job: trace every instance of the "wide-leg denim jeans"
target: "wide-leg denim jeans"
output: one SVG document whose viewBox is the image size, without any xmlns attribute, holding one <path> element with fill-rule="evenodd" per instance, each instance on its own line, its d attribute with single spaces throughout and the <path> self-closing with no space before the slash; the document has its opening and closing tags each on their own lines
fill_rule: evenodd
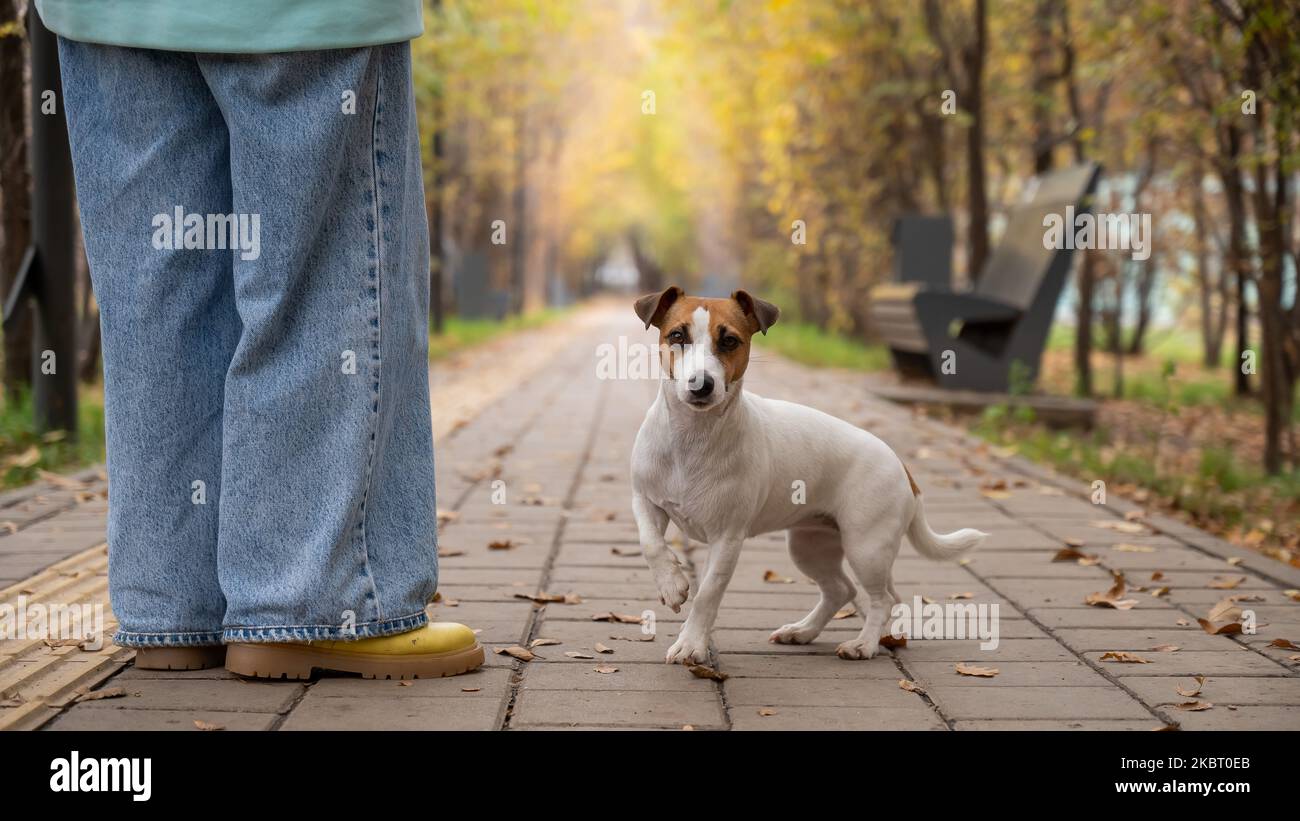
<svg viewBox="0 0 1300 821">
<path fill-rule="evenodd" d="M 133 647 L 356 638 L 408 631 L 426 622 L 424 608 L 437 587 L 436 515 L 427 365 L 428 242 L 409 44 L 284 54 L 218 55 L 122 48 L 60 39 L 60 54 L 82 228 L 102 325 L 109 485 L 109 584 L 119 644 Z"/>
</svg>

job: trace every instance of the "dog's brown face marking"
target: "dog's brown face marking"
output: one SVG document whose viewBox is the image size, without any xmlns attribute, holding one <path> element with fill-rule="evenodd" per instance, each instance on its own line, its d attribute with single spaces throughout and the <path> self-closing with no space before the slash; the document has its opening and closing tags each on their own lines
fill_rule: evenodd
<svg viewBox="0 0 1300 821">
<path fill-rule="evenodd" d="M 662 364 L 674 379 L 677 375 L 677 368 L 686 346 L 704 344 L 723 365 L 726 386 L 742 378 L 748 366 L 753 333 L 764 331 L 776 321 L 779 311 L 775 306 L 753 297 L 744 291 L 736 291 L 731 298 L 704 298 L 688 296 L 674 285 L 661 293 L 644 296 L 636 302 L 637 313 L 648 326 L 654 325 L 659 328 Z"/>
</svg>

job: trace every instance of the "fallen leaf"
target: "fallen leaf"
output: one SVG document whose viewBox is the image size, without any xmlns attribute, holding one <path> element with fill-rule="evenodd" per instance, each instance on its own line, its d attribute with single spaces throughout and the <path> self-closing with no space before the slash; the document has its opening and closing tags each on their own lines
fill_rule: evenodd
<svg viewBox="0 0 1300 821">
<path fill-rule="evenodd" d="M 1110 530 L 1117 532 L 1129 534 L 1142 534 L 1147 532 L 1147 529 L 1142 525 L 1135 522 L 1108 520 L 1095 520 L 1089 523 L 1093 527 Z"/>
<path fill-rule="evenodd" d="M 772 708 L 764 707 L 757 710 L 757 714 L 760 716 L 769 717 L 777 714 L 777 711 Z"/>
<path fill-rule="evenodd" d="M 1141 509 L 1136 509 L 1125 512 L 1124 517 L 1125 521 L 1133 522 L 1146 517 L 1146 511 Z"/>
<path fill-rule="evenodd" d="M 595 658 L 593 655 L 577 651 L 567 651 L 563 654 L 569 658 L 590 660 Z"/>
<path fill-rule="evenodd" d="M 1234 621 L 1239 619 L 1242 613 L 1241 609 L 1237 604 L 1235 597 L 1229 597 L 1221 600 L 1215 604 L 1208 613 L 1206 618 L 1212 621 L 1232 620 Z"/>
<path fill-rule="evenodd" d="M 1195 700 L 1194 701 L 1184 702 L 1177 705 L 1177 709 L 1188 711 L 1200 711 L 1212 709 L 1214 705 L 1212 703 Z"/>
<path fill-rule="evenodd" d="M 204 731 L 220 731 L 225 729 L 224 726 L 217 724 L 203 721 L 195 719 L 193 722 L 197 730 Z"/>
<path fill-rule="evenodd" d="M 1190 622 L 1185 618 L 1179 617 L 1175 622 L 1176 625 L 1181 626 L 1190 626 Z"/>
<path fill-rule="evenodd" d="M 1157 598 L 1169 595 L 1171 588 L 1165 586 L 1155 588 L 1150 591 L 1152 596 Z"/>
<path fill-rule="evenodd" d="M 1282 638 L 1276 638 L 1267 646 L 1291 650 L 1300 650 L 1300 646 L 1298 646 L 1290 640 Z"/>
<path fill-rule="evenodd" d="M 562 644 L 561 640 L 549 638 L 535 638 L 529 645 L 530 649 L 541 646 L 549 646 Z"/>
<path fill-rule="evenodd" d="M 957 673 L 964 676 L 979 677 L 995 677 L 1000 671 L 996 668 L 992 668 L 969 665 L 963 662 L 955 664 L 955 669 Z"/>
<path fill-rule="evenodd" d="M 519 660 L 527 662 L 533 660 L 537 656 L 527 649 L 517 645 L 504 648 L 496 648 L 495 653 L 504 655 L 508 655 Z"/>
<path fill-rule="evenodd" d="M 1179 722 L 1170 722 L 1170 723 L 1162 725 L 1153 729 L 1154 732 L 1168 732 L 1179 731 L 1181 726 Z"/>
<path fill-rule="evenodd" d="M 1152 573 L 1150 580 L 1153 581 L 1161 581 L 1164 577 L 1164 573 L 1161 571 L 1156 571 Z"/>
<path fill-rule="evenodd" d="M 907 637 L 898 637 L 888 634 L 881 637 L 879 641 L 879 646 L 887 648 L 905 648 L 907 645 Z"/>
<path fill-rule="evenodd" d="M 1244 562 L 1244 558 L 1240 557 L 1231 557 L 1226 560 L 1229 565 L 1235 566 L 1239 566 Z"/>
<path fill-rule="evenodd" d="M 461 692 L 469 693 L 478 692 L 482 689 L 478 687 L 461 687 Z"/>
<path fill-rule="evenodd" d="M 1283 594 L 1291 600 L 1300 602 L 1300 590 L 1296 589 L 1283 590 Z M 4 524 L 10 524 L 9 522 Z"/>
<path fill-rule="evenodd" d="M 1151 662 L 1134 653 L 1122 651 L 1107 651 L 1101 655 L 1100 661 L 1113 661 L 1123 663 L 1150 664 Z"/>
<path fill-rule="evenodd" d="M 1230 622 L 1222 624 L 1216 624 L 1206 619 L 1198 618 L 1197 622 L 1206 633 L 1213 635 L 1233 635 L 1242 633 L 1243 627 L 1240 622 Z"/>
<path fill-rule="evenodd" d="M 591 616 L 593 621 L 603 621 L 630 624 L 641 624 L 643 620 L 640 615 L 627 614 L 610 612 L 596 613 Z"/>
<path fill-rule="evenodd" d="M 649 642 L 655 640 L 655 634 L 645 634 L 634 636 L 609 635 L 610 640 L 637 642 Z"/>
<path fill-rule="evenodd" d="M 489 550 L 509 550 L 515 547 L 515 545 L 509 538 L 504 540 L 495 540 L 488 543 Z"/>
<path fill-rule="evenodd" d="M 972 592 L 961 592 L 950 594 L 948 598 L 951 600 L 958 600 L 973 599 L 976 594 Z"/>
<path fill-rule="evenodd" d="M 724 681 L 728 679 L 728 675 L 706 665 L 698 664 L 688 665 L 688 671 L 698 678 L 719 681 Z"/>
<path fill-rule="evenodd" d="M 1170 644 L 1160 644 L 1162 645 L 1157 645 L 1151 648 L 1152 651 L 1161 652 L 1177 652 L 1180 648 L 1179 646 Z"/>
<path fill-rule="evenodd" d="M 613 649 L 597 641 L 594 646 L 595 652 L 602 654 L 611 654 L 615 651 Z"/>
<path fill-rule="evenodd" d="M 842 608 L 834 614 L 832 618 L 836 620 L 842 620 L 857 615 L 856 608 L 852 605 Z"/>
<path fill-rule="evenodd" d="M 1091 554 L 1086 554 L 1074 548 L 1068 547 L 1060 550 L 1053 556 L 1052 561 L 1056 562 L 1075 561 L 1086 566 L 1097 563 L 1100 560 L 1098 556 Z"/>
<path fill-rule="evenodd" d="M 1077 537 L 1065 537 L 1063 540 L 1066 545 L 1072 547 L 1079 548 L 1083 547 L 1086 543 L 1084 539 Z"/>
<path fill-rule="evenodd" d="M 906 691 L 921 694 L 925 694 L 926 690 L 914 682 L 904 679 L 898 682 L 900 688 Z"/>
<path fill-rule="evenodd" d="M 612 674 L 618 672 L 619 668 L 611 666 L 599 666 L 594 668 L 594 672 L 601 674 Z"/>
<path fill-rule="evenodd" d="M 1246 576 L 1229 577 L 1215 576 L 1208 586 L 1213 589 L 1235 589 L 1246 580 Z"/>
<path fill-rule="evenodd" d="M 535 594 L 514 593 L 512 597 L 529 600 L 539 604 L 557 603 L 570 604 L 578 604 L 582 602 L 581 597 L 577 594 L 572 592 L 561 594 L 551 594 L 543 592 Z"/>
<path fill-rule="evenodd" d="M 1084 602 L 1089 605 L 1123 610 L 1132 609 L 1138 602 L 1133 599 L 1122 599 L 1126 591 L 1126 585 L 1124 576 L 1121 572 L 1115 571 L 1112 573 L 1113 585 L 1108 591 L 1091 593 L 1086 596 Z"/>
<path fill-rule="evenodd" d="M 612 547 L 610 552 L 614 555 L 619 556 L 637 556 L 641 555 L 641 550 L 628 550 L 617 547 Z"/>
<path fill-rule="evenodd" d="M 460 556 L 465 554 L 463 550 L 455 549 L 446 549 L 440 548 L 438 552 L 438 557 L 441 558 Z"/>
<path fill-rule="evenodd" d="M 1194 677 L 1196 683 L 1194 689 L 1190 688 L 1185 688 L 1181 686 L 1176 686 L 1176 692 L 1185 698 L 1194 698 L 1200 695 L 1206 679 L 1202 674 Z"/>
<path fill-rule="evenodd" d="M 769 569 L 764 572 L 762 580 L 767 583 L 789 584 L 794 583 L 795 579 L 784 577 L 782 576 L 775 571 Z"/>
<path fill-rule="evenodd" d="M 80 695 L 74 701 L 81 702 L 123 697 L 127 694 L 123 687 L 110 687 L 94 691 L 80 691 Z"/>
<path fill-rule="evenodd" d="M 408 681 L 399 681 L 398 686 L 404 687 L 408 687 L 412 686 L 412 682 Z"/>
<path fill-rule="evenodd" d="M 20 454 L 11 455 L 4 460 L 4 467 L 9 468 L 27 468 L 32 466 L 39 462 L 41 458 L 40 450 L 33 444 L 27 450 Z"/>
<path fill-rule="evenodd" d="M 1120 552 L 1143 553 L 1151 553 L 1155 552 L 1155 548 L 1150 546 L 1127 543 L 1118 543 L 1112 545 L 1112 549 Z"/>
</svg>

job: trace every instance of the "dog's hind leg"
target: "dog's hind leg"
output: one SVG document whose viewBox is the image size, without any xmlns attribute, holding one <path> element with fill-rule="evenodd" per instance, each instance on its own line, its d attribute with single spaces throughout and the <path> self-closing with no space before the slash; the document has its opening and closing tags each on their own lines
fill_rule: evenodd
<svg viewBox="0 0 1300 821">
<path fill-rule="evenodd" d="M 838 529 L 827 525 L 791 528 L 787 533 L 788 546 L 792 560 L 801 573 L 812 579 L 820 588 L 820 598 L 814 609 L 798 622 L 784 625 L 771 634 L 769 641 L 782 644 L 804 644 L 815 640 L 838 610 L 854 599 L 856 590 L 843 568 L 844 557 Z"/>
<path fill-rule="evenodd" d="M 843 545 L 846 559 L 862 587 L 864 594 L 859 609 L 866 621 L 857 638 L 841 643 L 837 648 L 837 655 L 845 659 L 870 659 L 878 652 L 880 639 L 893 606 L 896 602 L 892 577 L 892 567 L 901 545 L 904 529 L 899 525 L 891 537 L 883 539 L 874 534 L 845 534 Z"/>
</svg>

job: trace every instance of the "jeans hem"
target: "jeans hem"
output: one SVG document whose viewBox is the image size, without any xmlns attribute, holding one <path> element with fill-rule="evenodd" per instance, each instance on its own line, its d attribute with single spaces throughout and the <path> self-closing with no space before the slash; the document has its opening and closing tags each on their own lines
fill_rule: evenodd
<svg viewBox="0 0 1300 821">
<path fill-rule="evenodd" d="M 224 643 L 260 643 L 301 642 L 323 640 L 335 640 L 348 641 L 409 632 L 425 625 L 428 621 L 428 615 L 422 610 L 417 613 L 395 618 L 357 624 L 350 626 L 316 625 L 300 625 L 257 627 L 251 626 L 226 628 L 220 636 Z"/>
<path fill-rule="evenodd" d="M 121 647 L 136 648 L 179 647 L 218 646 L 222 645 L 222 631 L 168 632 L 140 632 L 119 630 L 113 635 L 113 643 Z"/>
</svg>

